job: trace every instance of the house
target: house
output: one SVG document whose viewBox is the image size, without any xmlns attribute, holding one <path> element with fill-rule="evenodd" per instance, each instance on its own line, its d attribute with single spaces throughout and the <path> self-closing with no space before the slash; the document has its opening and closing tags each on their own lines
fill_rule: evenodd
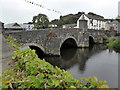
<svg viewBox="0 0 120 90">
<path fill-rule="evenodd" d="M 0 34 L 4 28 L 4 23 L 0 21 Z"/>
<path fill-rule="evenodd" d="M 112 19 L 105 19 L 105 30 L 110 30 L 110 23 L 114 20 Z"/>
<path fill-rule="evenodd" d="M 118 21 L 114 20 L 115 21 L 110 22 L 109 26 L 110 26 L 109 30 L 113 30 L 117 31 L 118 29 Z"/>
<path fill-rule="evenodd" d="M 88 29 L 94 29 L 99 30 L 103 29 L 104 31 L 105 27 L 105 22 L 104 17 L 90 12 L 91 13 L 85 14 L 83 11 L 83 13 L 79 18 L 77 21 L 77 27 L 75 28 L 79 28 L 79 20 L 87 20 Z"/>
<path fill-rule="evenodd" d="M 120 17 L 119 15 L 116 19 L 118 22 L 118 33 L 120 33 Z"/>
<path fill-rule="evenodd" d="M 118 22 L 118 33 L 120 33 L 120 22 Z"/>
<path fill-rule="evenodd" d="M 21 27 L 28 31 L 31 30 L 33 30 L 34 26 L 34 24 L 22 23 L 24 24 L 20 24 Z"/>
<path fill-rule="evenodd" d="M 59 27 L 55 24 L 49 24 L 48 27 L 51 28 L 56 28 Z"/>
<path fill-rule="evenodd" d="M 11 24 L 6 24 L 4 25 L 4 29 L 8 31 L 9 30 L 25 30 L 25 28 L 23 28 L 19 25 L 21 24 L 15 23 L 9 23 Z"/>
<path fill-rule="evenodd" d="M 105 24 L 105 30 L 117 31 L 117 33 L 120 27 L 120 23 L 118 19 L 118 17 L 115 19 L 105 19 L 106 23 Z"/>
<path fill-rule="evenodd" d="M 75 28 L 77 24 L 66 24 L 61 27 L 63 28 Z"/>
</svg>

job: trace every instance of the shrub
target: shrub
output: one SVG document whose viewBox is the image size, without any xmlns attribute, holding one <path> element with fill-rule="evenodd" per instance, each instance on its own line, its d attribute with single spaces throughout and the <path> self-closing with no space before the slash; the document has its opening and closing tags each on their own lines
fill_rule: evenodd
<svg viewBox="0 0 120 90">
<path fill-rule="evenodd" d="M 109 47 L 111 47 L 117 51 L 119 51 L 120 53 L 120 39 L 115 39 L 117 40 L 112 40 L 106 45 Z"/>
</svg>

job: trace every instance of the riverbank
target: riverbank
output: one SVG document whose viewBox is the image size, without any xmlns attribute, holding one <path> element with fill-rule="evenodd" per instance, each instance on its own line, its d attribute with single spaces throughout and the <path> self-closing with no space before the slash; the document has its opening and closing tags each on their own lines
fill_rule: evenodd
<svg viewBox="0 0 120 90">
<path fill-rule="evenodd" d="M 120 37 L 111 37 L 113 38 L 109 38 L 107 41 L 107 45 L 109 48 L 113 48 L 115 51 L 120 53 Z"/>
<path fill-rule="evenodd" d="M 9 44 L 8 43 L 5 39 L 5 36 L 4 38 L 1 32 L 0 37 L 0 42 L 1 40 L 0 45 L 0 73 L 4 72 L 6 70 L 11 66 L 7 64 L 9 63 L 8 62 L 12 60 L 12 57 L 11 56 L 13 55 L 13 51 L 17 50 L 15 49 Z"/>
</svg>

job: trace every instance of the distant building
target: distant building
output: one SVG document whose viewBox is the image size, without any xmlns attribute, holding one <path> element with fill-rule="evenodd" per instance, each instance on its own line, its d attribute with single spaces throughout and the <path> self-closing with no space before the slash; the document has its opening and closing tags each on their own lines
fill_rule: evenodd
<svg viewBox="0 0 120 90">
<path fill-rule="evenodd" d="M 105 24 L 104 17 L 93 13 L 89 13 L 87 14 L 83 13 L 79 18 L 77 21 L 77 27 L 75 28 L 79 28 L 79 20 L 87 20 L 88 29 L 93 29 L 100 30 L 104 29 L 103 30 L 105 29 Z"/>
<path fill-rule="evenodd" d="M 5 24 L 4 27 L 5 30 L 14 30 L 12 31 L 17 30 L 25 30 L 25 28 L 23 28 L 19 25 L 21 24 L 16 23 L 12 23 L 10 24 Z"/>
<path fill-rule="evenodd" d="M 120 33 L 120 17 L 119 15 L 116 19 L 118 22 L 118 33 Z"/>
<path fill-rule="evenodd" d="M 110 22 L 109 27 L 110 25 L 110 29 L 109 30 L 119 31 L 118 30 L 118 21 L 114 20 L 115 21 Z"/>
<path fill-rule="evenodd" d="M 33 30 L 34 26 L 35 25 L 31 24 L 23 23 L 25 24 L 20 24 L 21 27 L 28 31 L 31 30 Z"/>
<path fill-rule="evenodd" d="M 110 26 L 112 26 L 111 21 L 112 23 L 113 19 L 105 19 L 105 30 L 110 30 Z"/>
<path fill-rule="evenodd" d="M 49 24 L 48 27 L 51 28 L 56 28 L 59 27 L 55 24 Z"/>
<path fill-rule="evenodd" d="M 118 20 L 119 18 L 118 17 L 115 19 L 104 19 L 106 20 L 105 27 L 106 30 L 109 30 L 114 31 L 112 30 L 119 32 L 120 26 L 120 22 Z"/>
<path fill-rule="evenodd" d="M 118 22 L 118 33 L 120 33 L 120 22 Z"/>
<path fill-rule="evenodd" d="M 63 28 L 75 28 L 77 24 L 66 24 L 61 27 Z"/>
<path fill-rule="evenodd" d="M 0 21 L 0 34 L 4 28 L 4 23 Z"/>
</svg>

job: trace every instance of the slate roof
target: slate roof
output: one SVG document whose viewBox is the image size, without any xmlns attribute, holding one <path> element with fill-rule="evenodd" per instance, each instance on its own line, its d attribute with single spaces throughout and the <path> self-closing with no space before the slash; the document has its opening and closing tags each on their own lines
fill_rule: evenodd
<svg viewBox="0 0 120 90">
<path fill-rule="evenodd" d="M 104 20 L 104 18 L 94 15 L 87 15 L 88 18 L 98 20 Z"/>
<path fill-rule="evenodd" d="M 17 23 L 12 23 L 10 24 L 5 24 L 4 28 L 8 28 L 17 29 L 24 29 Z"/>
<path fill-rule="evenodd" d="M 96 14 L 90 13 L 86 14 L 85 15 L 90 19 L 92 19 L 104 21 L 104 17 Z"/>
</svg>

